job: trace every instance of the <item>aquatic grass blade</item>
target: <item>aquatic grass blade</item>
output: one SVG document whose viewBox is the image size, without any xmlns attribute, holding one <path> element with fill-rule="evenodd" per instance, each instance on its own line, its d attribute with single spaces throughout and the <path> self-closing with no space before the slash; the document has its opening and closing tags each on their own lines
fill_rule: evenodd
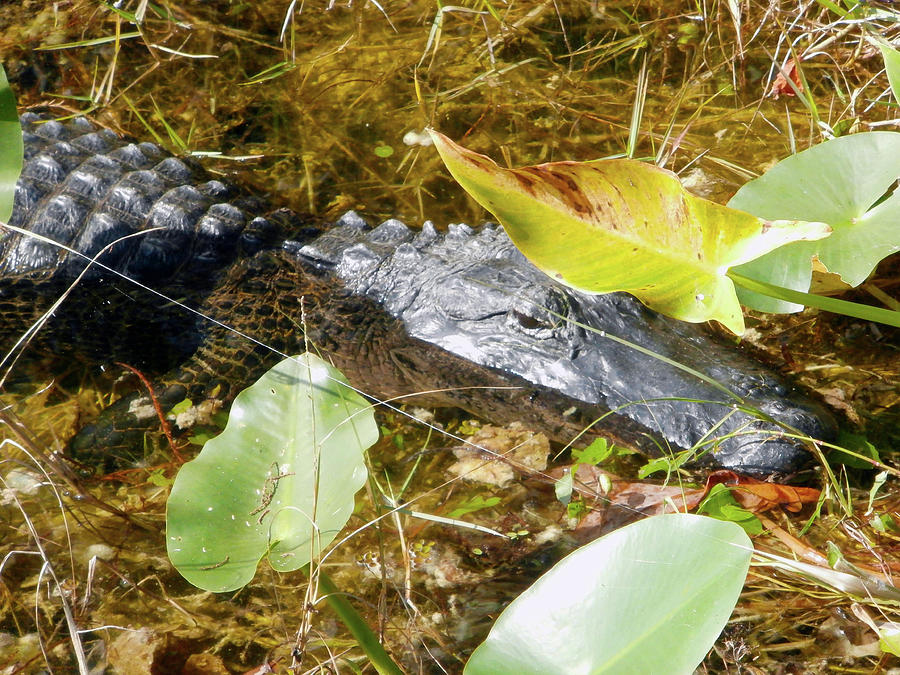
<svg viewBox="0 0 900 675">
<path fill-rule="evenodd" d="M 325 599 L 329 606 L 348 629 L 366 654 L 372 666 L 381 675 L 403 675 L 403 672 L 387 653 L 375 633 L 350 603 L 345 596 L 329 577 L 319 570 L 318 575 L 318 586 L 320 593 L 325 594 Z"/>
<path fill-rule="evenodd" d="M 549 673 L 692 673 L 710 649 L 734 609 L 749 567 L 753 544 L 737 524 L 689 514 L 669 514 L 650 518 L 619 529 L 568 555 L 509 605 L 497 620 L 486 640 L 475 650 L 465 668 L 466 675 L 535 675 Z"/>
<path fill-rule="evenodd" d="M 283 360 L 235 399 L 225 431 L 207 442 L 199 456 L 180 469 L 167 504 L 167 546 L 170 559 L 181 574 L 196 587 L 218 592 L 240 589 L 253 578 L 259 560 L 266 554 L 272 567 L 279 571 L 293 571 L 314 560 L 342 529 L 352 513 L 355 495 L 367 478 L 362 453 L 378 439 L 378 430 L 370 404 L 349 388 L 339 371 L 310 353 Z"/>
<path fill-rule="evenodd" d="M 614 159 L 587 163 L 559 162 L 510 170 L 501 168 L 489 158 L 463 148 L 436 131 L 428 131 L 451 174 L 473 198 L 496 217 L 517 247 L 542 271 L 571 287 L 591 293 L 630 292 L 651 308 L 675 318 L 693 322 L 717 320 L 739 335 L 744 329 L 743 317 L 728 270 L 790 242 L 825 237 L 831 230 L 822 223 L 788 220 L 768 221 L 691 195 L 671 172 L 638 161 Z"/>
<path fill-rule="evenodd" d="M 897 327 L 900 327 L 900 312 L 828 297 L 810 294 L 772 285 L 746 277 L 735 272 L 728 274 L 739 288 L 756 292 L 767 297 L 798 303 L 802 306 L 814 307 L 822 310 Z"/>
<path fill-rule="evenodd" d="M 21 172 L 23 164 L 23 144 L 21 127 L 18 118 L 15 97 L 9 85 L 4 69 L 0 65 L 0 221 L 8 222 L 11 217 L 16 183 Z"/>
<path fill-rule="evenodd" d="M 813 256 L 852 287 L 862 283 L 880 260 L 900 249 L 900 237 L 896 224 L 900 214 L 900 194 L 894 193 L 885 198 L 900 174 L 900 134 L 893 132 L 866 132 L 836 138 L 784 159 L 761 177 L 744 185 L 729 202 L 728 206 L 746 211 L 762 218 L 775 219 L 800 218 L 824 222 L 833 228 L 832 236 L 818 241 L 793 243 L 735 268 L 734 272 L 748 278 L 805 293 L 810 287 Z M 738 296 L 743 304 L 760 311 L 775 312 L 799 311 L 803 305 L 775 299 L 747 289 L 738 289 Z"/>
</svg>

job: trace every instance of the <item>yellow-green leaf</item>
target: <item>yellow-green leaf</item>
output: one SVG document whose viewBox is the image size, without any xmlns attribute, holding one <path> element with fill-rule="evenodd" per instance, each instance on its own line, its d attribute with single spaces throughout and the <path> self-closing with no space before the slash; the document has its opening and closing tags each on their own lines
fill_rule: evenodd
<svg viewBox="0 0 900 675">
<path fill-rule="evenodd" d="M 438 132 L 429 132 L 450 173 L 470 195 L 497 218 L 518 248 L 541 270 L 572 288 L 594 293 L 628 291 L 654 310 L 691 323 L 716 319 L 738 335 L 744 331 L 743 317 L 728 270 L 792 241 L 821 239 L 831 233 L 827 224 L 798 221 L 769 221 L 690 195 L 671 172 L 634 160 L 609 160 L 589 163 L 559 162 L 508 170 L 500 167 L 488 157 L 466 150 Z"/>
</svg>

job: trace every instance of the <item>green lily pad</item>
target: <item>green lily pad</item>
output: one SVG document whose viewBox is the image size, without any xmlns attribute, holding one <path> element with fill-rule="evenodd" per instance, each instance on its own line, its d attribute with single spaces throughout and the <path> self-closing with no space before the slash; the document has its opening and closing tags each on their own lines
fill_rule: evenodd
<svg viewBox="0 0 900 675">
<path fill-rule="evenodd" d="M 310 353 L 283 360 L 235 399 L 227 426 L 219 436 L 208 441 L 197 458 L 185 464 L 178 473 L 167 506 L 167 547 L 171 562 L 186 579 L 199 588 L 220 592 L 240 588 L 253 579 L 259 560 L 266 554 L 274 570 L 289 571 L 302 567 L 321 552 L 343 528 L 352 513 L 355 493 L 363 486 L 367 475 L 362 453 L 379 438 L 371 405 L 352 390 L 338 370 Z"/>
<path fill-rule="evenodd" d="M 475 650 L 464 671 L 468 675 L 534 675 L 550 673 L 692 673 L 712 646 L 732 612 L 741 591 L 749 565 L 753 545 L 742 529 L 733 523 L 687 514 L 672 514 L 653 517 L 614 531 L 566 557 L 511 603 L 496 621 L 486 640 Z"/>
<path fill-rule="evenodd" d="M 673 173 L 634 160 L 609 160 L 589 163 L 559 162 L 511 170 L 502 168 L 485 156 L 466 150 L 432 129 L 434 144 L 452 175 L 470 195 L 497 218 L 518 248 L 541 270 L 573 288 L 594 293 L 629 291 L 651 308 L 678 319 L 694 322 L 717 320 L 736 333 L 744 332 L 743 318 L 732 281 L 727 276 L 729 268 L 751 260 L 789 242 L 826 237 L 830 230 L 822 223 L 763 219 L 690 195 Z"/>
<path fill-rule="evenodd" d="M 892 132 L 867 132 L 832 139 L 783 160 L 761 177 L 744 185 L 728 203 L 730 207 L 747 211 L 763 218 L 802 218 L 827 223 L 833 230 L 832 235 L 819 241 L 794 243 L 735 268 L 736 272 L 753 279 L 803 292 L 810 288 L 813 255 L 831 272 L 838 274 L 849 285 L 856 286 L 866 279 L 879 261 L 900 249 L 897 221 L 900 216 L 900 196 L 896 192 L 885 198 L 886 194 L 900 176 L 900 134 Z M 743 304 L 762 311 L 777 312 L 799 311 L 803 307 L 739 288 L 738 294 Z"/>
</svg>

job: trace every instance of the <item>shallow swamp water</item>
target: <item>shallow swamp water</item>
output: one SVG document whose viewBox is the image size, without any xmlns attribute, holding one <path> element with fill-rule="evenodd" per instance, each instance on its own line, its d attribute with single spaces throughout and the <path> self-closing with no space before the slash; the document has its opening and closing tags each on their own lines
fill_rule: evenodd
<svg viewBox="0 0 900 675">
<path fill-rule="evenodd" d="M 824 129 L 896 129 L 896 115 L 871 31 L 894 40 L 899 14 L 890 3 L 872 5 L 867 21 L 843 21 L 816 3 L 615 1 L 585 0 L 472 1 L 442 8 L 435 2 L 123 2 L 25 0 L 0 5 L 0 54 L 23 108 L 50 106 L 55 115 L 83 113 L 116 131 L 202 157 L 203 165 L 284 205 L 327 221 L 353 208 L 373 223 L 393 216 L 412 224 L 482 223 L 486 214 L 451 181 L 433 149 L 422 144 L 422 129 L 430 125 L 509 166 L 567 159 L 590 160 L 632 151 L 678 172 L 690 189 L 721 202 L 777 160 L 822 140 Z M 163 437 L 147 437 L 160 462 L 115 476 L 65 485 L 23 452 L 4 445 L 0 585 L 0 669 L 4 672 L 77 672 L 60 593 L 83 630 L 79 637 L 92 672 L 179 673 L 291 672 L 359 672 L 366 660 L 325 606 L 308 607 L 303 574 L 279 574 L 262 565 L 254 583 L 234 594 L 214 595 L 192 588 L 166 559 L 163 535 L 166 496 L 176 469 Z M 516 535 L 508 541 L 407 516 L 380 521 L 343 544 L 326 569 L 354 601 L 407 672 L 458 672 L 503 606 L 587 534 L 554 498 L 550 482 L 515 476 L 506 483 L 462 481 L 453 472 L 455 442 L 397 415 L 385 414 L 382 441 L 370 452 L 373 471 L 427 513 L 446 515 L 475 506 L 463 519 Z M 754 566 L 734 616 L 699 672 L 884 673 L 900 665 L 878 649 L 876 637 L 853 612 L 855 600 L 886 621 L 896 619 L 896 608 L 843 595 L 795 576 Z M 786 317 L 751 315 L 747 339 L 760 356 L 823 397 L 845 420 L 847 430 L 867 436 L 888 466 L 896 463 L 900 399 L 898 331 L 814 311 Z M 891 577 L 898 569 L 897 530 L 873 525 L 873 514 L 900 520 L 897 478 L 890 475 L 869 504 L 873 472 L 838 467 L 837 496 L 820 470 L 810 484 L 831 490 L 818 512 L 769 511 L 771 529 L 753 539 L 757 548 L 802 557 L 836 544 L 847 560 Z M 120 367 L 86 368 L 32 349 L 7 378 L 3 395 L 44 453 L 59 447 L 108 401 L 135 386 Z M 522 429 L 497 430 L 452 411 L 435 412 L 442 428 L 506 450 L 528 436 Z M 768 95 L 791 46 L 800 60 L 814 111 L 797 97 Z M 895 298 L 900 284 L 896 259 L 881 265 L 869 283 Z M 377 518 L 383 503 L 371 491 L 359 497 L 351 528 Z M 640 459 L 624 453 L 605 468 L 635 483 Z M 703 475 L 651 476 L 646 493 L 663 482 L 684 490 Z M 605 529 L 631 516 L 598 505 Z M 844 297 L 877 305 L 870 291 L 856 290 Z M 131 522 L 101 509 L 93 499 L 132 515 Z M 549 454 L 540 438 L 528 442 L 536 456 Z"/>
</svg>

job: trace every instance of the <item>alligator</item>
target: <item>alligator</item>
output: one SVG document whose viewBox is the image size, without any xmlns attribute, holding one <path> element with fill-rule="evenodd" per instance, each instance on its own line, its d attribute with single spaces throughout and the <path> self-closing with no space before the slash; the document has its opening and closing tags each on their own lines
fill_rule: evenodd
<svg viewBox="0 0 900 675">
<path fill-rule="evenodd" d="M 810 446 L 793 435 L 832 441 L 838 425 L 827 409 L 743 349 L 715 338 L 706 328 L 657 315 L 627 294 L 586 295 L 561 286 L 528 263 L 497 225 L 452 225 L 442 234 L 428 221 L 417 231 L 394 219 L 372 228 L 352 211 L 328 228 L 255 198 L 211 176 L 191 160 L 175 158 L 153 144 L 133 142 L 80 118 L 64 124 L 29 112 L 22 117 L 26 162 L 16 189 L 12 225 L 42 238 L 11 230 L 0 241 L 0 309 L 8 340 L 7 347 L 63 293 L 68 294 L 36 336 L 50 351 L 100 363 L 124 362 L 157 376 L 154 388 L 159 405 L 166 410 L 186 398 L 228 400 L 284 355 L 314 348 L 343 371 L 353 386 L 378 400 L 415 400 L 429 406 L 453 406 L 500 425 L 517 421 L 562 443 L 587 442 L 599 434 L 650 455 L 693 449 L 697 465 L 721 466 L 754 476 L 787 477 L 811 465 Z M 109 471 L 140 458 L 144 433 L 158 417 L 146 392 L 135 389 L 79 431 L 68 450 L 77 459 Z"/>
</svg>

